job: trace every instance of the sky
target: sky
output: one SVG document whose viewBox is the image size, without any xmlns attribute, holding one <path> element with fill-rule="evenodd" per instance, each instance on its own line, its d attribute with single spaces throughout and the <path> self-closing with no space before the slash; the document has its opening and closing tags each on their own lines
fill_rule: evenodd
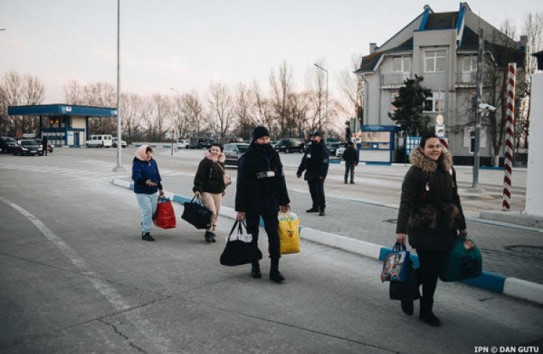
<svg viewBox="0 0 543 354">
<path fill-rule="evenodd" d="M 222 83 L 234 89 L 240 82 L 249 85 L 255 80 L 266 91 L 269 87 L 269 74 L 284 62 L 292 70 L 295 87 L 301 90 L 305 85 L 317 61 L 329 72 L 330 95 L 338 94 L 338 77 L 341 72 L 351 69 L 353 59 L 369 54 L 369 43 L 374 42 L 381 45 L 421 13 L 427 3 L 434 12 L 458 11 L 460 2 L 449 0 L 387 0 L 383 1 L 349 0 L 120 0 L 120 59 L 121 91 L 145 95 L 157 94 L 172 95 L 194 91 L 204 95 L 211 83 Z M 86 84 L 97 82 L 108 82 L 115 86 L 117 81 L 117 0 L 0 0 L 0 57 L 0 76 L 9 71 L 37 76 L 46 86 L 45 103 L 64 103 L 64 88 L 71 79 Z M 524 18 L 530 13 L 543 12 L 542 0 L 468 0 L 471 10 L 497 28 L 508 18 L 520 34 Z"/>
</svg>

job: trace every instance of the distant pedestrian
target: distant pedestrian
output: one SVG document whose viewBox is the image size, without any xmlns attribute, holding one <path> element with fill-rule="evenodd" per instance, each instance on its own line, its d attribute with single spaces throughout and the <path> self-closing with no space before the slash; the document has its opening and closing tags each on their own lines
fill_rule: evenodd
<svg viewBox="0 0 543 354">
<path fill-rule="evenodd" d="M 305 211 L 309 213 L 318 212 L 320 216 L 324 216 L 326 205 L 324 189 L 324 183 L 327 175 L 329 164 L 329 152 L 322 139 L 320 132 L 316 131 L 311 134 L 311 145 L 304 155 L 297 171 L 297 176 L 299 179 L 305 170 L 304 178 L 308 183 L 311 197 L 312 199 L 312 207 Z"/>
<path fill-rule="evenodd" d="M 47 156 L 48 154 L 48 140 L 47 136 L 43 136 L 42 139 L 42 149 L 43 155 Z"/>
<path fill-rule="evenodd" d="M 354 147 L 354 143 L 348 140 L 347 147 L 344 152 L 342 157 L 345 162 L 345 166 L 344 183 L 347 184 L 348 182 L 348 177 L 350 173 L 350 184 L 354 184 L 354 172 L 355 168 L 358 164 L 358 151 Z"/>
<path fill-rule="evenodd" d="M 407 172 L 403 181 L 401 199 L 396 229 L 398 242 L 404 243 L 408 235 L 410 245 L 416 249 L 419 259 L 418 278 L 422 286 L 422 296 L 420 300 L 420 319 L 426 323 L 435 327 L 440 326 L 441 322 L 433 312 L 434 295 L 439 274 L 447 259 L 448 254 L 457 238 L 467 236 L 466 224 L 461 205 L 457 187 L 456 175 L 452 162 L 452 157 L 448 151 L 443 148 L 437 136 L 432 134 L 421 138 L 420 147 L 414 149 L 410 155 L 410 161 L 412 165 Z M 413 301 L 402 300 L 402 310 L 408 315 L 413 315 Z"/>
<path fill-rule="evenodd" d="M 210 227 L 206 230 L 204 238 L 207 243 L 216 242 L 216 237 L 215 233 L 217 221 L 219 215 L 222 198 L 225 194 L 226 187 L 224 182 L 225 166 L 224 167 L 225 157 L 222 145 L 213 143 L 209 150 L 205 150 L 205 157 L 201 161 L 194 179 L 194 183 L 193 192 L 202 199 L 204 206 L 212 212 L 211 223 Z"/>
<path fill-rule="evenodd" d="M 253 130 L 251 143 L 245 154 L 240 158 L 239 162 L 236 191 L 235 206 L 237 220 L 247 219 L 247 229 L 253 238 L 253 243 L 258 244 L 260 218 L 262 218 L 268 238 L 268 248 L 271 264 L 269 279 L 279 284 L 286 279 L 279 271 L 280 245 L 278 230 L 278 210 L 285 211 L 290 209 L 290 202 L 282 165 L 279 155 L 270 144 L 270 135 L 268 129 L 262 126 L 258 126 Z M 252 278 L 261 278 L 260 266 L 258 261 L 252 263 L 251 274 Z"/>
<path fill-rule="evenodd" d="M 152 218 L 156 211 L 158 199 L 159 195 L 163 196 L 163 188 L 161 182 L 161 178 L 156 161 L 152 158 L 153 150 L 149 145 L 142 145 L 137 149 L 133 160 L 132 173 L 132 179 L 134 182 L 134 189 L 140 209 L 141 215 L 141 227 L 142 239 L 146 241 L 156 241 L 150 234 L 152 223 Z"/>
</svg>

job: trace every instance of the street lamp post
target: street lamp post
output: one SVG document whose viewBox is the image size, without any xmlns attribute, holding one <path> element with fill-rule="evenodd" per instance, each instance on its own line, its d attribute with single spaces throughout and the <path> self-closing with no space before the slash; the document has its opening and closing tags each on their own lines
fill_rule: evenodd
<svg viewBox="0 0 543 354">
<path fill-rule="evenodd" d="M 117 0 L 117 6 L 118 4 L 117 13 L 117 95 L 116 99 L 117 111 L 117 158 L 116 165 L 113 170 L 116 171 L 124 169 L 121 164 L 121 155 L 122 143 L 121 134 L 121 125 L 120 102 L 120 0 Z"/>
<path fill-rule="evenodd" d="M 329 75 L 328 70 L 327 70 L 321 66 L 315 63 L 314 62 L 314 66 L 323 71 L 326 73 L 326 92 L 325 111 L 325 125 L 324 132 L 326 136 L 326 134 L 327 126 L 329 118 L 328 115 L 328 111 L 329 91 Z"/>
</svg>

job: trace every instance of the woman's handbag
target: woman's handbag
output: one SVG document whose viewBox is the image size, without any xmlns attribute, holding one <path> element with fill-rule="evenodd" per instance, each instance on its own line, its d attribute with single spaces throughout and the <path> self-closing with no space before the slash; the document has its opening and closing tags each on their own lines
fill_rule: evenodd
<svg viewBox="0 0 543 354">
<path fill-rule="evenodd" d="M 174 209 L 172 203 L 169 198 L 165 197 L 160 197 L 158 200 L 156 212 L 153 219 L 154 224 L 158 227 L 165 229 L 176 228 L 176 221 Z"/>
<path fill-rule="evenodd" d="M 217 163 L 219 167 L 223 172 L 223 179 L 225 187 L 226 187 L 232 184 L 232 180 L 230 176 L 226 173 L 225 169 L 218 163 Z"/>
<path fill-rule="evenodd" d="M 411 301 L 416 300 L 420 298 L 419 283 L 416 269 L 414 267 L 413 263 L 409 258 L 408 262 L 407 273 L 407 279 L 404 281 L 391 281 L 389 285 L 389 295 L 390 299 L 395 300 L 404 300 Z"/>
<path fill-rule="evenodd" d="M 226 266 L 234 266 L 252 263 L 253 262 L 262 259 L 262 253 L 258 248 L 257 244 L 252 242 L 252 235 L 247 232 L 247 227 L 243 221 L 236 221 L 233 226 L 227 239 L 225 248 L 220 257 L 220 264 Z"/>
<path fill-rule="evenodd" d="M 408 279 L 408 268 L 410 257 L 410 252 L 406 250 L 406 246 L 402 243 L 396 242 L 391 252 L 388 252 L 385 257 L 382 271 L 380 275 L 381 281 L 389 281 L 398 282 L 404 281 Z"/>
<path fill-rule="evenodd" d="M 198 229 L 206 229 L 210 227 L 211 222 L 212 212 L 204 206 L 200 198 L 194 196 L 190 202 L 184 202 L 184 210 L 181 218 L 185 220 L 194 226 Z"/>
<path fill-rule="evenodd" d="M 474 278 L 480 276 L 482 272 L 482 257 L 480 251 L 472 240 L 462 237 L 458 237 L 448 256 L 447 261 L 445 265 L 440 273 L 439 277 L 442 281 L 451 282 Z"/>
<path fill-rule="evenodd" d="M 280 242 L 280 253 L 285 254 L 300 253 L 300 244 L 299 227 L 300 221 L 297 215 L 291 211 L 285 212 L 280 211 L 278 214 L 279 225 L 278 226 L 278 231 Z"/>
</svg>

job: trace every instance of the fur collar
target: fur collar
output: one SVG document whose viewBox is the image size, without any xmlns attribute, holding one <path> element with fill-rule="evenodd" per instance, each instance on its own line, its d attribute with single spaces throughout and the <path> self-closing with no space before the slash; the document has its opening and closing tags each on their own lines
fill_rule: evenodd
<svg viewBox="0 0 543 354">
<path fill-rule="evenodd" d="M 225 157 L 224 153 L 221 152 L 221 154 L 217 156 L 212 155 L 210 151 L 209 150 L 205 150 L 205 158 L 206 158 L 214 162 L 218 162 L 223 163 L 225 162 Z"/>
<path fill-rule="evenodd" d="M 431 173 L 436 172 L 439 165 L 442 170 L 449 172 L 453 166 L 452 155 L 446 149 L 442 148 L 442 153 L 440 157 L 437 162 L 434 161 L 426 157 L 422 152 L 420 147 L 418 147 L 412 151 L 409 158 L 410 163 L 415 166 L 419 168 L 424 172 Z"/>
</svg>

